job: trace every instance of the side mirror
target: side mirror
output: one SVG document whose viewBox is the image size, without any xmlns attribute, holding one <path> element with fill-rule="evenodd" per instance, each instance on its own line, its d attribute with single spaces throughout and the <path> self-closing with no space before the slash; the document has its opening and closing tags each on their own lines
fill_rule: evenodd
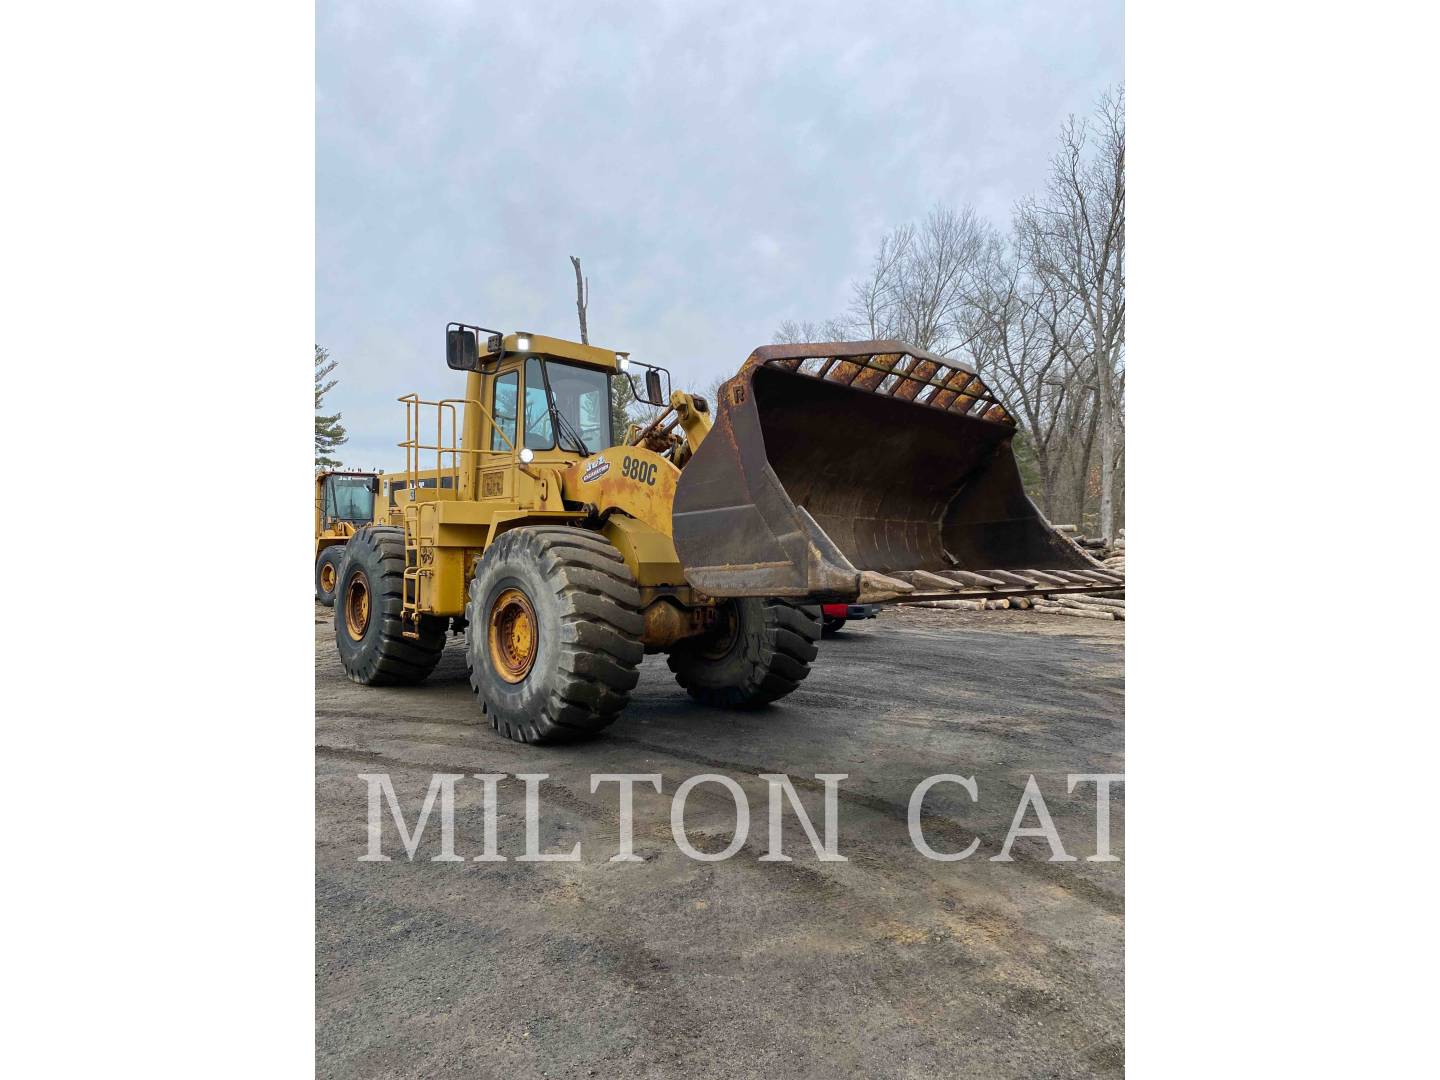
<svg viewBox="0 0 1440 1080">
<path fill-rule="evenodd" d="M 666 404 L 664 396 L 661 378 L 659 372 L 653 368 L 647 368 L 645 375 L 645 386 L 649 404 L 659 406 Z"/>
<path fill-rule="evenodd" d="M 380 494 L 381 486 L 381 481 L 379 475 L 370 477 L 370 489 L 372 494 L 377 496 Z"/>
<path fill-rule="evenodd" d="M 466 328 L 449 328 L 446 334 L 447 366 L 453 370 L 473 371 L 479 368 L 479 354 L 477 338 L 473 330 Z"/>
</svg>

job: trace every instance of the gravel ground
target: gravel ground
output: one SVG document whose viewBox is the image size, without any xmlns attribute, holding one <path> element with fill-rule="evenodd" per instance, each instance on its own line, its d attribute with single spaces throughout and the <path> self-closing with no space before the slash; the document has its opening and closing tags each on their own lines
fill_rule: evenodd
<svg viewBox="0 0 1440 1080">
<path fill-rule="evenodd" d="M 1123 862 L 1095 863 L 1095 786 L 1066 793 L 1067 773 L 1123 773 L 1123 624 L 1014 612 L 888 611 L 823 643 L 810 677 L 793 696 L 758 714 L 723 713 L 693 704 L 675 684 L 662 656 L 647 657 L 631 707 L 602 737 L 583 745 L 543 749 L 510 743 L 480 725 L 457 641 L 423 687 L 383 690 L 349 684 L 337 663 L 327 609 L 317 608 L 317 1063 L 319 1076 L 444 1077 L 1079 1077 L 1123 1072 Z M 433 773 L 549 773 L 541 788 L 541 846 L 554 852 L 582 843 L 581 862 L 473 862 L 483 838 L 480 782 L 457 785 L 456 849 L 466 862 L 429 862 L 440 849 L 433 821 L 410 862 L 386 814 L 385 863 L 357 862 L 366 849 L 366 786 L 356 774 L 388 772 L 412 826 Z M 746 846 L 725 863 L 687 859 L 670 836 L 670 797 L 683 779 L 706 772 L 732 776 L 747 792 L 752 820 Z M 820 862 L 790 813 L 784 831 L 791 862 L 758 862 L 767 845 L 766 772 L 789 774 L 818 828 L 823 820 L 821 773 L 840 773 L 839 847 L 847 862 Z M 1045 840 L 1017 839 L 1012 863 L 993 862 L 1033 773 L 1073 862 L 1049 862 Z M 981 848 L 964 862 L 929 862 L 909 843 L 905 810 L 916 783 L 937 772 L 976 777 L 978 803 L 953 785 L 938 786 L 926 801 L 925 835 L 935 848 L 958 851 L 978 835 Z M 662 773 L 664 794 L 636 788 L 635 849 L 643 863 L 611 863 L 618 833 L 616 785 L 590 793 L 590 773 Z M 702 784 L 690 795 L 685 820 L 693 843 L 707 852 L 725 848 L 735 828 L 735 804 L 718 784 Z M 510 778 L 499 785 L 499 851 L 512 857 L 524 849 L 523 784 Z M 1123 857 L 1124 786 L 1112 798 L 1112 850 Z"/>
</svg>

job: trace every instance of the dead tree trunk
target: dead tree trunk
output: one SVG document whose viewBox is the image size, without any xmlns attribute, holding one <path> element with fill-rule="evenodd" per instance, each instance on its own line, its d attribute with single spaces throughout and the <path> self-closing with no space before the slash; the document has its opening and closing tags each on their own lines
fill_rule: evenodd
<svg viewBox="0 0 1440 1080">
<path fill-rule="evenodd" d="M 583 277 L 579 258 L 572 255 L 570 259 L 574 268 L 577 293 L 577 306 L 581 343 L 588 344 L 587 314 L 589 291 L 588 278 Z"/>
</svg>

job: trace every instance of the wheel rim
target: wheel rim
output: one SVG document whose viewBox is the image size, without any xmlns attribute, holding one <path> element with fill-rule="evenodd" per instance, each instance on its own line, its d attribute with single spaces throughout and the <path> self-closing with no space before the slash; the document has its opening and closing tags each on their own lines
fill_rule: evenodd
<svg viewBox="0 0 1440 1080">
<path fill-rule="evenodd" d="M 721 605 L 717 614 L 717 626 L 700 640 L 698 651 L 705 659 L 720 660 L 726 657 L 734 647 L 738 636 L 739 626 L 739 615 L 733 602 Z"/>
<path fill-rule="evenodd" d="M 501 678 L 512 683 L 522 682 L 533 666 L 538 646 L 538 623 L 529 598 L 520 589 L 510 588 L 502 592 L 492 603 L 487 621 L 487 638 L 492 665 Z"/>
<path fill-rule="evenodd" d="M 344 603 L 344 614 L 347 631 L 353 640 L 359 641 L 363 638 L 367 629 L 370 615 L 370 596 L 367 580 L 363 572 L 357 571 L 350 579 L 346 591 Z"/>
<path fill-rule="evenodd" d="M 333 593 L 336 583 L 336 571 L 333 562 L 327 560 L 322 564 L 320 572 L 320 582 L 322 590 L 327 593 Z"/>
</svg>

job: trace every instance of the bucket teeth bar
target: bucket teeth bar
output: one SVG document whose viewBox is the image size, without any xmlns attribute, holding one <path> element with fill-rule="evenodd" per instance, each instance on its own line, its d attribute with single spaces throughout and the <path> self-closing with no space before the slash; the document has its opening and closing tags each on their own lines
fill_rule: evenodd
<svg viewBox="0 0 1440 1080">
<path fill-rule="evenodd" d="M 867 603 L 898 603 L 952 599 L 998 599 L 1019 596 L 1105 592 L 1125 589 L 1124 577 L 1107 571 L 993 571 L 986 575 L 970 572 L 901 571 L 890 574 L 862 571 L 859 601 Z"/>
</svg>

